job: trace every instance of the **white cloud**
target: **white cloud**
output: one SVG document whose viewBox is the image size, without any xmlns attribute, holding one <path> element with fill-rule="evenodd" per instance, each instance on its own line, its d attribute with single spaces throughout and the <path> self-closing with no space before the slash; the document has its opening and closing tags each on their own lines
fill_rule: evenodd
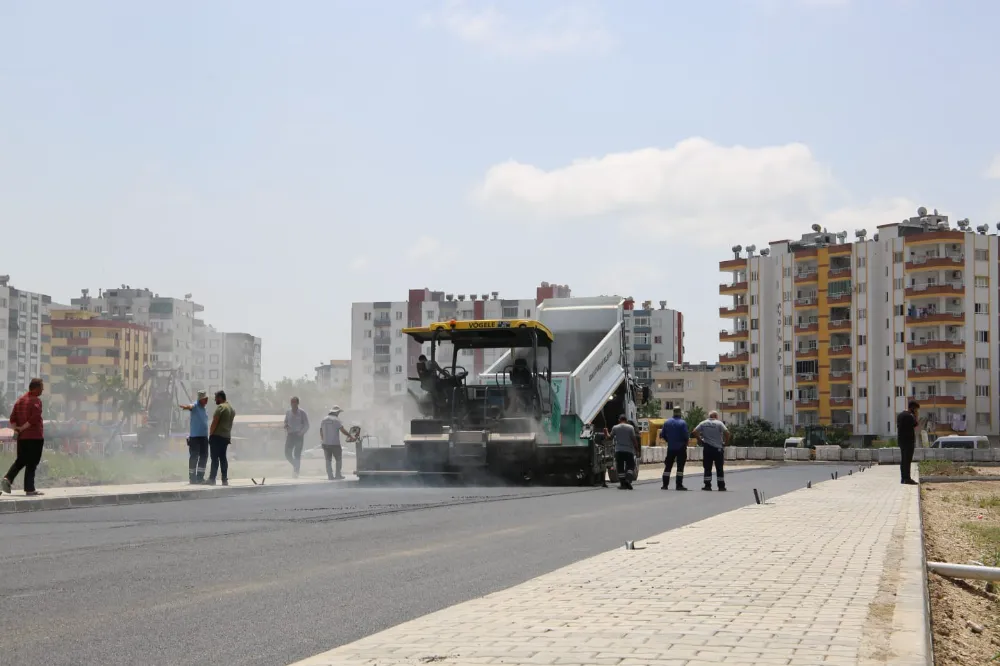
<svg viewBox="0 0 1000 666">
<path fill-rule="evenodd" d="M 422 271 L 436 273 L 450 267 L 458 255 L 455 248 L 445 244 L 432 236 L 421 236 L 412 243 L 407 250 L 407 257 L 412 264 L 419 267 Z"/>
<path fill-rule="evenodd" d="M 990 165 L 987 169 L 984 175 L 985 178 L 993 180 L 1000 180 L 1000 153 L 993 158 L 993 159 Z"/>
<path fill-rule="evenodd" d="M 667 149 L 651 148 L 578 160 L 566 166 L 548 170 L 510 160 L 490 168 L 472 196 L 487 209 L 512 218 L 554 223 L 617 220 L 632 230 L 659 239 L 680 239 L 702 245 L 716 245 L 750 241 L 758 244 L 796 235 L 813 223 L 850 232 L 863 226 L 873 232 L 876 225 L 895 222 L 913 214 L 917 205 L 901 197 L 856 204 L 804 144 L 795 143 L 768 147 L 721 146 L 701 138 L 689 138 Z"/>
<path fill-rule="evenodd" d="M 441 29 L 463 41 L 504 56 L 527 57 L 545 54 L 580 52 L 604 52 L 613 46 L 614 40 L 602 24 L 600 15 L 584 6 L 562 6 L 534 20 L 514 20 L 491 4 L 479 4 L 477 8 L 472 8 L 463 0 L 449 0 L 438 12 L 421 17 L 422 26 Z"/>
</svg>

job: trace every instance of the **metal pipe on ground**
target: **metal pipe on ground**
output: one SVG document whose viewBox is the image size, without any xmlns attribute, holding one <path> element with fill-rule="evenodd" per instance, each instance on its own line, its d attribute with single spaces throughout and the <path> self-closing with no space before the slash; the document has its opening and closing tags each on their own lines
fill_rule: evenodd
<svg viewBox="0 0 1000 666">
<path fill-rule="evenodd" d="M 928 570 L 933 571 L 945 577 L 970 580 L 982 580 L 994 582 L 1000 582 L 1000 568 L 992 567 L 954 564 L 939 562 L 927 562 L 927 566 Z"/>
</svg>

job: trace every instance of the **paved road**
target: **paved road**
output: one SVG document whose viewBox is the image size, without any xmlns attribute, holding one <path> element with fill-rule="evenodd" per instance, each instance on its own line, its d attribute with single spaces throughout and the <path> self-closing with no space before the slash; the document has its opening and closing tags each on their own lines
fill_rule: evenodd
<svg viewBox="0 0 1000 666">
<path fill-rule="evenodd" d="M 730 494 L 661 492 L 658 480 L 638 484 L 633 492 L 610 489 L 419 489 L 368 489 L 349 485 L 312 487 L 271 495 L 9 515 L 0 518 L 0 597 L 0 653 L 5 664 L 57 666 L 73 664 L 203 666 L 210 663 L 281 666 L 453 604 L 505 588 L 597 553 L 752 502 L 752 487 L 765 488 L 772 497 L 828 478 L 835 467 L 806 465 L 729 473 Z"/>
</svg>

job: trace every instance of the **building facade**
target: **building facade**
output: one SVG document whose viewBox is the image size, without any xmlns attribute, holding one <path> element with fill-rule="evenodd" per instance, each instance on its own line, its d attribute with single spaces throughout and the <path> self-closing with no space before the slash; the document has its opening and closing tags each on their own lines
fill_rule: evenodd
<svg viewBox="0 0 1000 666">
<path fill-rule="evenodd" d="M 720 340 L 733 345 L 719 360 L 735 372 L 720 406 L 728 420 L 739 422 L 758 417 L 789 429 L 815 424 L 840 426 L 859 436 L 895 437 L 895 417 L 912 398 L 921 403 L 922 426 L 933 435 L 956 433 L 995 435 L 1000 428 L 996 397 L 1000 303 L 998 299 L 998 237 L 984 225 L 972 230 L 967 219 L 951 229 L 947 217 L 921 208 L 916 216 L 902 222 L 880 226 L 871 238 L 861 229 L 849 243 L 846 233 L 832 234 L 816 226 L 798 241 L 776 241 L 755 256 L 753 246 L 736 258 L 720 262 L 720 270 L 732 276 L 719 290 L 729 301 L 719 312 L 731 325 L 720 333 Z"/>
<path fill-rule="evenodd" d="M 78 419 L 97 422 L 102 413 L 106 421 L 113 410 L 114 399 L 100 394 L 101 376 L 121 378 L 121 388 L 131 391 L 141 391 L 145 385 L 143 369 L 149 363 L 152 344 L 150 328 L 130 322 L 104 319 L 92 312 L 70 309 L 50 311 L 51 320 L 42 328 L 50 338 L 51 360 L 49 373 L 50 391 L 53 396 L 60 396 L 63 414 Z M 70 382 L 87 387 L 74 395 Z M 145 395 L 140 395 L 140 400 L 145 401 Z"/>
<path fill-rule="evenodd" d="M 652 301 L 645 301 L 637 309 L 633 300 L 627 299 L 625 311 L 625 320 L 627 352 L 637 380 L 640 384 L 649 385 L 653 383 L 655 373 L 666 371 L 668 367 L 683 362 L 683 315 L 678 311 L 666 308 L 666 301 L 659 301 L 659 307 L 654 309 Z"/>
<path fill-rule="evenodd" d="M 679 407 L 686 413 L 694 407 L 699 407 L 708 412 L 715 408 L 716 403 L 724 397 L 725 391 L 723 383 L 730 373 L 724 373 L 722 365 L 703 362 L 696 364 L 682 363 L 678 364 L 668 363 L 665 369 L 653 373 L 652 392 L 653 399 L 659 401 L 662 418 L 670 417 L 672 409 Z"/>
<path fill-rule="evenodd" d="M 129 321 L 151 328 L 153 337 L 150 366 L 159 369 L 179 369 L 182 381 L 189 382 L 193 379 L 195 364 L 194 353 L 196 349 L 195 332 L 200 320 L 198 316 L 204 310 L 203 306 L 192 301 L 189 295 L 182 299 L 161 296 L 148 289 L 133 288 L 127 285 L 117 288 L 99 290 L 97 297 L 90 296 L 89 290 L 83 290 L 81 298 L 74 298 L 71 302 L 74 307 L 96 313 L 113 320 Z"/>
<path fill-rule="evenodd" d="M 225 334 L 196 319 L 194 338 L 195 349 L 193 355 L 194 367 L 189 388 L 193 400 L 198 390 L 205 390 L 211 395 L 225 387 L 225 365 L 224 358 Z"/>
<path fill-rule="evenodd" d="M 224 336 L 224 387 L 227 392 L 237 396 L 249 396 L 262 387 L 261 370 L 261 357 L 262 344 L 261 339 L 250 334 L 235 332 L 226 332 Z"/>
<path fill-rule="evenodd" d="M 338 391 L 350 388 L 351 364 L 350 360 L 332 360 L 328 363 L 319 365 L 315 368 L 316 376 L 316 381 L 320 388 L 324 390 L 333 390 Z"/>
<path fill-rule="evenodd" d="M 6 396 L 8 404 L 25 392 L 31 379 L 35 377 L 45 378 L 49 359 L 44 349 L 47 343 L 41 327 L 48 321 L 51 297 L 43 294 L 21 290 L 10 285 L 10 277 L 0 275 L 0 381 L 0 388 Z"/>
</svg>

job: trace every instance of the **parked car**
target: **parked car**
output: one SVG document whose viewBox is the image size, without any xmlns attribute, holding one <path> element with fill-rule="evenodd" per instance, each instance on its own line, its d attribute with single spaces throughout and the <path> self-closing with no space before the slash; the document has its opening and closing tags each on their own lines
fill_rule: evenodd
<svg viewBox="0 0 1000 666">
<path fill-rule="evenodd" d="M 971 449 L 990 448 L 989 438 L 983 436 L 950 435 L 938 438 L 931 444 L 930 448 L 941 449 Z"/>
</svg>

